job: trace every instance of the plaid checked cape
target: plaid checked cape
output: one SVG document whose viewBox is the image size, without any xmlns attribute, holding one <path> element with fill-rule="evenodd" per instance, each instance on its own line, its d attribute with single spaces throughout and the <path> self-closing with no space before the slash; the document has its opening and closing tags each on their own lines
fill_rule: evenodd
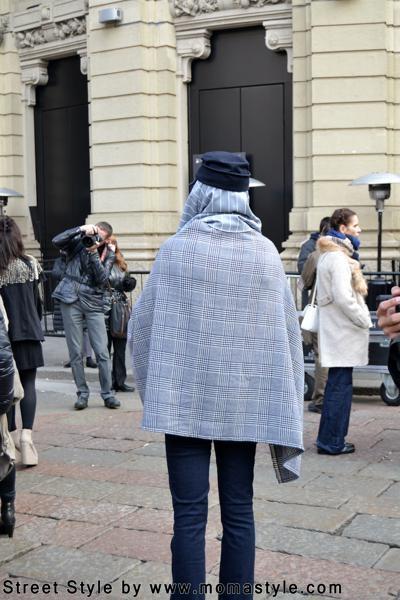
<svg viewBox="0 0 400 600">
<path fill-rule="evenodd" d="M 185 436 L 219 440 L 253 441 L 269 443 L 276 475 L 279 482 L 291 481 L 299 476 L 302 446 L 302 431 L 304 372 L 300 332 L 294 303 L 277 250 L 260 232 L 260 222 L 250 210 L 247 192 L 228 192 L 197 182 L 188 198 L 178 232 L 161 247 L 146 285 L 132 312 L 128 334 L 136 383 L 144 408 L 142 427 L 147 430 Z"/>
</svg>

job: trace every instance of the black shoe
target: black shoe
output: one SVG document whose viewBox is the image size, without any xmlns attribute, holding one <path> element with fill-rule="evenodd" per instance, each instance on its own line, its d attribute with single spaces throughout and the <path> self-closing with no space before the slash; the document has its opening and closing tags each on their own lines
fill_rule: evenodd
<svg viewBox="0 0 400 600">
<path fill-rule="evenodd" d="M 87 408 L 88 404 L 88 399 L 89 398 L 80 396 L 81 397 L 78 397 L 74 405 L 74 408 L 77 410 L 82 410 Z"/>
<path fill-rule="evenodd" d="M 87 357 L 86 360 L 86 367 L 91 368 L 97 368 L 98 366 L 94 359 L 92 357 Z"/>
<path fill-rule="evenodd" d="M 104 400 L 104 406 L 110 409 L 114 409 L 119 408 L 121 404 L 119 400 L 113 396 L 110 397 Z"/>
<path fill-rule="evenodd" d="M 8 535 L 8 537 L 12 539 L 15 526 L 16 519 L 15 518 L 15 507 L 14 500 L 8 501 L 1 501 L 1 514 L 0 535 Z"/>
<path fill-rule="evenodd" d="M 113 388 L 115 391 L 128 392 L 134 392 L 135 390 L 135 388 L 126 384 L 122 384 L 121 386 L 116 386 L 118 385 L 113 386 Z"/>
<path fill-rule="evenodd" d="M 355 445 L 349 442 L 345 442 L 345 444 L 341 451 L 339 452 L 332 453 L 320 448 L 317 449 L 318 454 L 333 455 L 337 455 L 354 453 L 355 451 Z"/>
<path fill-rule="evenodd" d="M 308 411 L 311 412 L 321 414 L 322 412 L 322 408 L 321 406 L 317 406 L 314 402 L 310 402 L 308 405 Z"/>
<path fill-rule="evenodd" d="M 69 361 L 67 362 L 63 365 L 65 369 L 66 368 L 71 368 L 71 362 Z"/>
</svg>

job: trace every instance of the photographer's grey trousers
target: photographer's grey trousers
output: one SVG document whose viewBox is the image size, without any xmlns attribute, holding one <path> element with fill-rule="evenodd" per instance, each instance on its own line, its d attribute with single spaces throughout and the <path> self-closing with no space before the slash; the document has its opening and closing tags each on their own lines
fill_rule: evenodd
<svg viewBox="0 0 400 600">
<path fill-rule="evenodd" d="M 101 390 L 101 396 L 105 400 L 113 396 L 111 389 L 111 363 L 108 348 L 108 341 L 104 314 L 99 312 L 91 312 L 81 307 L 79 300 L 72 304 L 60 303 L 64 324 L 65 333 L 73 375 L 77 389 L 78 396 L 84 398 L 88 398 L 89 394 L 89 390 L 85 376 L 82 353 L 83 335 L 84 326 L 86 325 L 91 345 L 94 351 L 98 365 Z"/>
</svg>

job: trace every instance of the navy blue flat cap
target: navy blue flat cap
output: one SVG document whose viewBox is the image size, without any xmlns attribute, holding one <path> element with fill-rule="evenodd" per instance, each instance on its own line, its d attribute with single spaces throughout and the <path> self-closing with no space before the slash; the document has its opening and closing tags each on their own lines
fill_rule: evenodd
<svg viewBox="0 0 400 600">
<path fill-rule="evenodd" d="M 223 151 L 212 151 L 201 155 L 202 163 L 196 174 L 196 179 L 201 182 L 207 185 L 218 188 L 231 191 L 247 191 L 249 188 L 249 181 L 250 177 L 249 164 L 247 160 L 237 154 Z"/>
</svg>

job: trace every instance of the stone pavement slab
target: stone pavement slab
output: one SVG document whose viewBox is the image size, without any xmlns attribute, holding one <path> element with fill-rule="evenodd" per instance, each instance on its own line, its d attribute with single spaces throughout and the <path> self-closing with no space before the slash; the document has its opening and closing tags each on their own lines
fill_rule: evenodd
<svg viewBox="0 0 400 600">
<path fill-rule="evenodd" d="M 346 507 L 355 512 L 394 518 L 399 519 L 400 511 L 400 502 L 398 498 L 392 498 L 385 496 L 386 492 L 384 494 L 378 497 L 360 496 L 354 496 L 346 503 Z"/>
<path fill-rule="evenodd" d="M 379 462 L 374 463 L 367 466 L 358 473 L 362 477 L 366 477 L 383 478 L 391 480 L 400 481 L 400 467 L 399 463 L 397 459 L 390 459 L 386 458 L 386 460 L 382 460 Z"/>
<path fill-rule="evenodd" d="M 96 466 L 110 466 L 120 464 L 126 460 L 124 453 L 106 450 L 92 450 L 80 448 L 72 448 L 68 447 L 64 448 L 58 447 L 53 447 L 40 453 L 44 460 L 57 463 L 80 464 L 84 464 Z"/>
<path fill-rule="evenodd" d="M 285 504 L 277 502 L 272 502 L 255 500 L 254 505 L 254 511 L 256 520 L 259 524 L 278 523 L 283 525 L 319 531 L 334 532 L 341 528 L 353 517 L 355 513 L 348 509 L 337 509 L 309 506 L 299 506 L 295 504 Z"/>
<path fill-rule="evenodd" d="M 123 528 L 134 529 L 141 531 L 149 531 L 163 533 L 172 534 L 173 530 L 173 522 L 172 511 L 166 510 L 147 508 L 141 508 L 136 511 L 126 516 L 118 522 L 118 526 Z"/>
<path fill-rule="evenodd" d="M 325 507 L 332 508 L 338 508 L 346 503 L 350 499 L 351 495 L 345 492 L 331 491 L 322 489 L 298 488 L 294 491 L 293 488 L 286 486 L 266 486 L 254 485 L 254 494 L 255 498 L 290 504 Z"/>
<path fill-rule="evenodd" d="M 256 536 L 256 543 L 258 548 L 269 550 L 335 561 L 365 567 L 372 567 L 388 550 L 390 546 L 382 544 L 350 539 L 342 536 L 332 535 L 324 533 L 269 524 L 257 527 Z"/>
<path fill-rule="evenodd" d="M 345 496 L 349 494 L 354 495 L 362 495 L 377 496 L 390 487 L 391 482 L 385 479 L 381 479 L 361 477 L 347 476 L 322 474 L 313 481 L 310 488 L 315 489 L 322 489 L 336 491 L 340 488 Z M 338 460 L 343 457 L 328 457 L 332 460 Z"/>
<path fill-rule="evenodd" d="M 72 411 L 75 392 L 72 382 L 47 381 L 39 398 L 34 438 L 40 448 L 39 465 L 35 468 L 18 470 L 17 527 L 12 545 L 17 542 L 25 544 L 22 557 L 4 561 L 0 578 L 8 576 L 16 562 L 20 581 L 47 581 L 53 572 L 52 561 L 37 551 L 53 552 L 62 572 L 55 571 L 57 576 L 79 579 L 103 579 L 103 564 L 118 566 L 112 570 L 113 600 L 127 600 L 113 586 L 129 574 L 130 582 L 169 582 L 171 577 L 169 542 L 172 531 L 172 515 L 162 435 L 140 430 L 141 414 L 137 396 L 121 394 L 122 408 L 116 412 L 104 409 L 95 384 L 88 411 Z M 256 565 L 258 581 L 294 581 L 302 585 L 309 583 L 341 583 L 344 591 L 340 596 L 333 591 L 310 597 L 337 598 L 341 600 L 393 600 L 400 591 L 400 575 L 396 569 L 398 547 L 385 540 L 371 540 L 353 535 L 346 537 L 345 530 L 362 517 L 379 516 L 399 523 L 400 508 L 396 495 L 399 480 L 392 472 L 392 465 L 400 456 L 400 437 L 394 413 L 378 399 L 371 397 L 355 401 L 349 437 L 357 446 L 356 454 L 345 457 L 326 457 L 317 455 L 314 443 L 320 417 L 305 412 L 305 452 L 301 479 L 293 483 L 279 486 L 272 468 L 269 447 L 260 444 L 257 450 L 255 477 L 255 504 L 259 545 Z M 207 531 L 207 551 L 210 580 L 217 584 L 221 527 L 218 500 L 215 490 L 216 475 L 215 458 L 212 454 L 210 507 Z M 79 598 L 81 594 L 67 595 L 64 587 L 56 599 Z M 159 597 L 142 589 L 139 598 L 148 600 Z M 254 597 L 266 600 L 267 592 Z M 35 600 L 31 598 L 16 597 L 15 600 Z M 296 597 L 279 592 L 280 597 Z M 1 538 L 0 546 L 10 542 Z M 25 557 L 31 558 L 33 562 L 22 561 Z M 101 600 L 111 597 L 102 593 Z"/>
<path fill-rule="evenodd" d="M 15 532 L 13 538 L 3 537 L 0 538 L 0 566 L 21 556 L 36 548 L 40 544 L 36 541 L 31 541 L 20 538 Z"/>
<path fill-rule="evenodd" d="M 394 483 L 387 488 L 383 494 L 381 494 L 380 498 L 391 498 L 399 503 L 399 516 L 400 514 L 400 482 L 396 482 L 398 483 Z M 400 470 L 400 463 L 396 469 Z"/>
<path fill-rule="evenodd" d="M 400 574 L 381 570 L 364 568 L 331 561 L 303 557 L 264 550 L 258 550 L 256 554 L 256 580 L 280 583 L 284 582 L 297 584 L 302 591 L 306 591 L 308 585 L 314 585 L 314 590 L 319 589 L 321 595 L 344 600 L 393 600 L 392 592 L 400 593 Z"/>
<path fill-rule="evenodd" d="M 48 481 L 46 485 L 41 484 L 40 486 L 34 489 L 36 493 L 45 493 L 46 495 L 81 498 L 83 502 L 88 499 L 93 500 L 99 500 L 113 493 L 114 489 L 114 485 L 110 482 L 92 481 L 81 480 L 64 477 L 55 477 Z"/>
<path fill-rule="evenodd" d="M 131 506 L 152 508 L 159 509 L 171 509 L 171 499 L 169 491 L 165 488 L 134 485 L 115 484 L 113 494 L 108 498 L 104 498 L 104 500 L 116 501 L 121 505 L 125 504 Z"/>
<path fill-rule="evenodd" d="M 353 521 L 349 525 L 344 528 L 343 533 L 344 536 L 378 542 L 400 547 L 400 519 L 387 518 L 373 515 L 357 515 Z"/>
<path fill-rule="evenodd" d="M 11 562 L 8 568 L 10 575 L 14 577 L 25 577 L 42 581 L 55 582 L 65 586 L 72 580 L 81 581 L 87 583 L 95 583 L 99 581 L 101 585 L 111 582 L 124 573 L 131 569 L 135 563 L 130 558 L 112 556 L 96 552 L 87 553 L 80 550 L 54 546 L 45 546 L 34 550 Z"/>
<path fill-rule="evenodd" d="M 132 506 L 114 504 L 111 502 L 85 500 L 85 501 L 75 498 L 67 498 L 56 496 L 37 495 L 41 501 L 25 507 L 25 511 L 29 514 L 68 521 L 71 520 L 87 522 L 97 524 L 110 523 L 115 523 L 120 519 L 137 509 Z"/>
<path fill-rule="evenodd" d="M 375 568 L 385 570 L 392 571 L 400 573 L 400 549 L 396 548 L 392 548 L 387 551 L 387 553 L 376 563 Z"/>
<path fill-rule="evenodd" d="M 104 533 L 109 528 L 104 525 L 98 525 L 87 523 L 68 521 L 64 521 L 40 517 L 34 517 L 26 523 L 18 527 L 18 537 L 36 544 L 63 546 L 78 548 Z"/>
</svg>

